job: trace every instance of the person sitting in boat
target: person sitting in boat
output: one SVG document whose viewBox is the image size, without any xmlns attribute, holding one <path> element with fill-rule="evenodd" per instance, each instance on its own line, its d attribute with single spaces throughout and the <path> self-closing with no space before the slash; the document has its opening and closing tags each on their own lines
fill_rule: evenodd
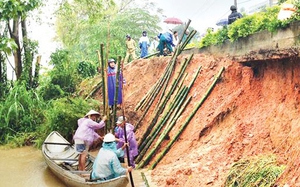
<svg viewBox="0 0 300 187">
<path fill-rule="evenodd" d="M 88 154 L 89 147 L 91 146 L 93 142 L 99 139 L 104 139 L 99 134 L 95 132 L 95 130 L 103 128 L 105 126 L 105 122 L 107 118 L 105 115 L 99 123 L 95 121 L 100 117 L 100 113 L 94 110 L 90 110 L 84 117 L 79 119 L 78 122 L 78 127 L 73 138 L 75 143 L 75 146 L 76 150 L 79 154 L 78 163 L 79 161 L 78 170 L 83 171 L 85 170 L 85 167 L 86 157 Z"/>
<path fill-rule="evenodd" d="M 132 171 L 133 167 L 128 167 L 126 168 L 122 167 L 118 157 L 124 155 L 124 151 L 123 151 L 128 144 L 124 144 L 120 149 L 117 149 L 116 143 L 116 139 L 114 135 L 110 133 L 109 133 L 104 136 L 102 147 L 99 151 L 93 165 L 93 169 L 90 177 L 92 181 L 103 181 L 111 179 L 127 174 L 127 173 Z"/>
</svg>

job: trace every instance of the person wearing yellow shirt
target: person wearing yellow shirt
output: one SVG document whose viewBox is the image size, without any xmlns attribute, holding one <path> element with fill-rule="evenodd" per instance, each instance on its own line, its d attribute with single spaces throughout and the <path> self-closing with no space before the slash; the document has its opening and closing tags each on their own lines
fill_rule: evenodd
<svg viewBox="0 0 300 187">
<path fill-rule="evenodd" d="M 126 46 L 127 50 L 126 51 L 126 55 L 124 61 L 124 63 L 128 63 L 129 62 L 129 58 L 131 57 L 133 61 L 134 60 L 137 58 L 136 53 L 136 44 L 134 40 L 133 40 L 129 34 L 127 34 L 126 37 Z"/>
</svg>

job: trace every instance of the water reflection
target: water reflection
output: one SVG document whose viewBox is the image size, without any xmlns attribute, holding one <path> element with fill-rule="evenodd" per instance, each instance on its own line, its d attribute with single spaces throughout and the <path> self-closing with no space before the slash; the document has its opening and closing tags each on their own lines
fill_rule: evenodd
<svg viewBox="0 0 300 187">
<path fill-rule="evenodd" d="M 7 187 L 66 187 L 50 170 L 47 166 L 42 156 L 41 151 L 35 148 L 31 147 L 26 147 L 6 150 L 2 147 L 0 147 L 0 162 L 2 167 L 0 167 L 0 174 L 1 178 L 0 182 L 0 186 Z M 134 183 L 136 187 L 146 187 L 143 180 L 141 176 L 141 171 L 135 170 L 133 174 Z M 127 187 L 131 187 L 130 182 Z"/>
</svg>

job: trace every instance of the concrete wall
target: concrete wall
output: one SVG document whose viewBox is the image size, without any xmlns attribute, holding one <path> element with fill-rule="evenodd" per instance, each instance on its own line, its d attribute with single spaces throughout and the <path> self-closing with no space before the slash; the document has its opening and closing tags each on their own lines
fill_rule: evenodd
<svg viewBox="0 0 300 187">
<path fill-rule="evenodd" d="M 276 50 L 278 51 L 287 49 L 292 47 L 299 48 L 300 46 L 300 21 L 292 24 L 287 28 L 279 30 L 273 33 L 266 31 L 262 31 L 249 36 L 245 38 L 241 38 L 234 42 L 230 42 L 229 40 L 222 44 L 207 47 L 199 49 L 194 48 L 183 52 L 184 53 L 198 53 L 211 54 L 217 57 L 224 57 L 224 56 L 236 58 L 243 58 L 244 56 L 248 56 L 252 54 L 257 54 L 261 51 L 272 50 Z"/>
</svg>

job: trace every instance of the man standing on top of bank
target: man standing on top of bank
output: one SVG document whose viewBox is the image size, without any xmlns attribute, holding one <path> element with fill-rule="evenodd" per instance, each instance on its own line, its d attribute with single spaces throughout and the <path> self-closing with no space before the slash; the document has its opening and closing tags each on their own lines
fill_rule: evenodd
<svg viewBox="0 0 300 187">
<path fill-rule="evenodd" d="M 228 25 L 232 24 L 232 23 L 238 19 L 243 17 L 241 13 L 237 12 L 237 7 L 234 5 L 233 4 L 230 8 L 230 9 L 232 12 L 228 17 Z"/>
</svg>

